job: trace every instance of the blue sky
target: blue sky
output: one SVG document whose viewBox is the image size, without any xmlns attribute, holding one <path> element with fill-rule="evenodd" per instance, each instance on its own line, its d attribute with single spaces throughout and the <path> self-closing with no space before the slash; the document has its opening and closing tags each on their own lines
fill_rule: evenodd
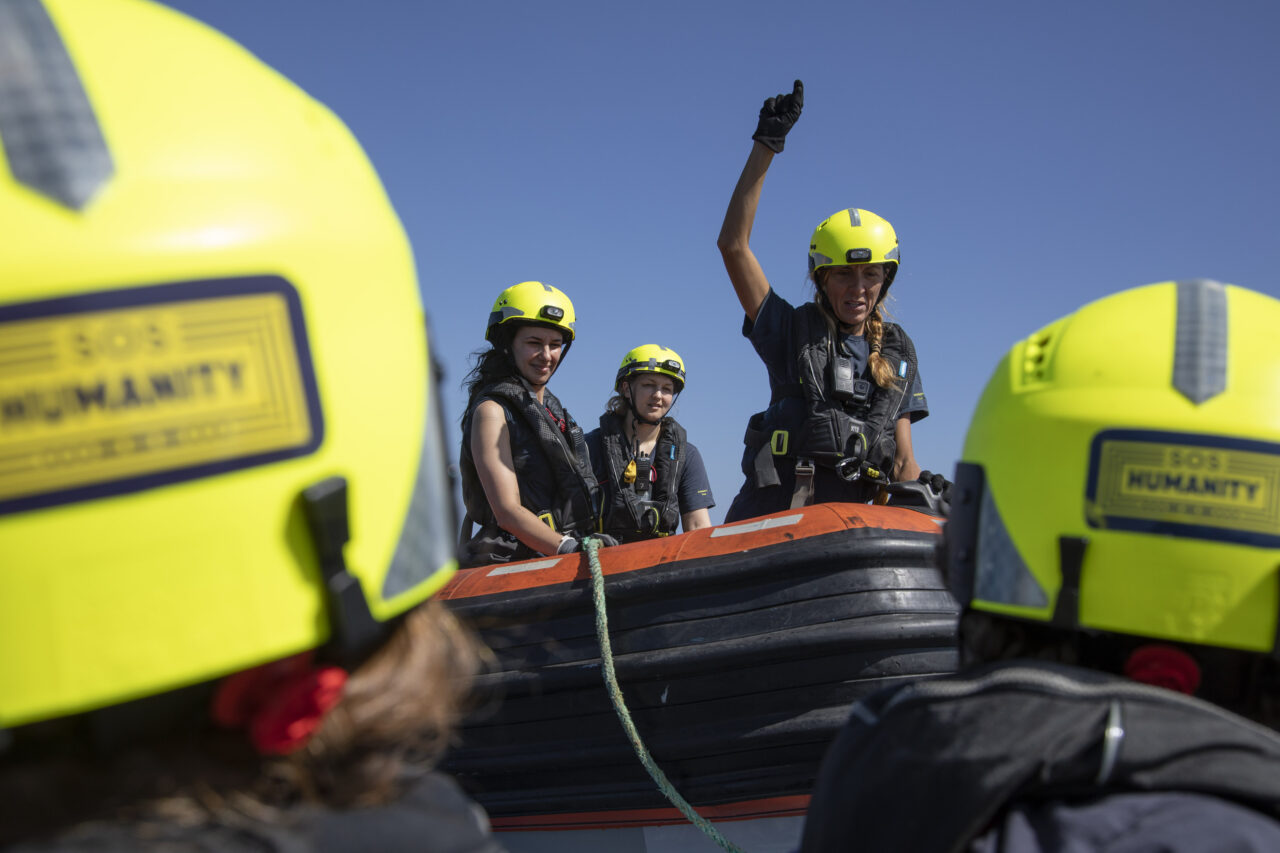
<svg viewBox="0 0 1280 853">
<path fill-rule="evenodd" d="M 177 0 L 168 4 L 223 30 L 335 110 L 359 136 L 386 185 L 413 244 L 436 349 L 448 371 L 445 399 L 455 441 L 469 353 L 482 346 L 486 316 L 499 290 L 522 280 L 542 280 L 564 289 L 578 308 L 578 339 L 551 387 L 585 428 L 596 424 L 623 353 L 640 343 L 663 343 L 684 355 L 690 381 L 674 412 L 706 458 L 720 520 L 740 485 L 741 434 L 748 416 L 768 403 L 765 370 L 740 332 L 741 313 L 714 246 L 725 204 L 747 155 L 760 101 L 804 79 L 807 107 L 766 183 L 752 244 L 775 289 L 793 302 L 805 298 L 805 251 L 813 227 L 829 214 L 852 205 L 875 211 L 895 224 L 903 258 L 890 306 L 916 343 L 932 415 L 915 427 L 916 455 L 923 467 L 952 473 L 973 406 L 991 370 L 1013 341 L 1107 292 L 1170 278 L 1212 277 L 1280 296 L 1280 172 L 1276 152 L 1280 135 L 1280 5 L 1267 2 L 821 2 L 475 3 L 397 0 Z"/>
</svg>

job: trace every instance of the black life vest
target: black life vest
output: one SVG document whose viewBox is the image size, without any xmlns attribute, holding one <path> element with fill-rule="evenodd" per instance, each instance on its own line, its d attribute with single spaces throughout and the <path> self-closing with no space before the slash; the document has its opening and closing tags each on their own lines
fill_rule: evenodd
<svg viewBox="0 0 1280 853">
<path fill-rule="evenodd" d="M 845 850 L 851 838 L 863 849 L 960 851 L 1012 803 L 1053 800 L 1090 800 L 1115 792 L 1188 792 L 1220 797 L 1280 820 L 1280 734 L 1204 701 L 1103 673 L 1042 662 L 1009 661 L 878 693 L 858 704 L 824 760 L 806 822 L 802 852 Z M 922 798 L 920 791 L 942 792 L 939 796 Z"/>
<path fill-rule="evenodd" d="M 841 340 L 833 334 L 819 306 L 811 302 L 798 307 L 792 314 L 792 339 L 795 355 L 788 372 L 791 382 L 775 388 L 769 409 L 753 416 L 746 434 L 750 474 L 754 468 L 757 486 L 776 484 L 776 473 L 770 482 L 765 465 L 770 457 L 805 458 L 829 469 L 848 457 L 859 456 L 886 474 L 891 473 L 896 451 L 894 431 L 903 396 L 911 391 L 917 372 L 917 359 L 912 341 L 899 325 L 885 322 L 880 355 L 898 368 L 896 388 L 882 388 L 868 378 L 852 376 L 851 360 Z"/>
<path fill-rule="evenodd" d="M 648 460 L 637 460 L 637 471 L 633 483 L 625 483 L 624 472 L 632 458 L 629 444 L 624 433 L 623 419 L 609 411 L 600 417 L 601 437 L 607 481 L 601 484 L 604 491 L 603 531 L 622 541 L 635 541 L 668 535 L 677 532 L 681 517 L 679 503 L 679 481 L 685 461 L 687 437 L 684 428 L 669 416 L 660 421 L 659 434 L 652 457 Z M 650 467 L 654 473 L 653 483 L 649 475 Z"/>
<path fill-rule="evenodd" d="M 592 471 L 582 430 L 548 389 L 541 404 L 521 379 L 508 379 L 485 386 L 476 396 L 463 421 L 460 472 L 464 506 L 469 520 L 481 526 L 479 532 L 463 545 L 463 564 L 471 564 L 531 558 L 536 554 L 498 526 L 478 476 L 471 448 L 471 426 L 476 406 L 486 398 L 500 403 L 506 414 L 514 468 L 519 485 L 521 504 L 558 532 L 581 536 L 596 531 L 600 493 Z M 551 422 L 551 416 L 564 425 L 563 430 Z"/>
</svg>

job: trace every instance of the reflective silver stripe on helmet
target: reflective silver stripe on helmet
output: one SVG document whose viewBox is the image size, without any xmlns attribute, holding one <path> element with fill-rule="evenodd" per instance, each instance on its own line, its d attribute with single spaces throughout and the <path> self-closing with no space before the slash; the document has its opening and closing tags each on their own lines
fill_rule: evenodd
<svg viewBox="0 0 1280 853">
<path fill-rule="evenodd" d="M 982 494 L 978 527 L 977 558 L 974 598 L 982 601 L 1040 608 L 1048 606 L 1048 595 L 1029 569 L 1011 539 L 993 500 L 990 489 L 985 489 Z"/>
<path fill-rule="evenodd" d="M 847 211 L 849 215 L 850 225 L 854 227 L 860 227 L 861 225 L 859 209 L 852 208 Z"/>
<path fill-rule="evenodd" d="M 895 245 L 892 249 L 885 254 L 885 261 L 899 261 L 900 259 L 899 247 Z"/>
<path fill-rule="evenodd" d="M 451 564 L 454 557 L 453 545 L 457 527 L 449 479 L 445 436 L 440 411 L 439 387 L 441 376 L 438 371 L 433 371 L 421 454 L 412 497 L 404 519 L 397 546 L 380 592 L 382 599 L 390 599 L 421 584 L 442 568 Z"/>
<path fill-rule="evenodd" d="M 1172 386 L 1195 404 L 1200 404 L 1226 390 L 1228 332 L 1226 291 L 1223 284 L 1210 280 L 1191 280 L 1177 283 L 1177 304 L 1176 335 Z"/>
<path fill-rule="evenodd" d="M 500 310 L 491 312 L 490 316 L 489 325 L 500 324 L 513 317 L 520 317 L 525 315 L 524 311 L 518 308 L 511 306 L 503 306 Z"/>
<path fill-rule="evenodd" d="M 104 137 L 82 83 L 59 34 L 40 0 L 0 0 L 0 134 L 9 168 L 17 181 L 71 208 L 82 209 L 115 172 Z"/>
</svg>

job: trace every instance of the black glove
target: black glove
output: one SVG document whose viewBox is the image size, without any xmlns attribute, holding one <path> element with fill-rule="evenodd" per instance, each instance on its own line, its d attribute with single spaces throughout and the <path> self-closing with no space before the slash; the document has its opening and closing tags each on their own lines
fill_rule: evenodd
<svg viewBox="0 0 1280 853">
<path fill-rule="evenodd" d="M 800 116 L 803 106 L 803 83 L 799 80 L 795 80 L 792 94 L 782 94 L 766 99 L 760 111 L 758 125 L 752 138 L 779 154 L 783 150 L 785 137 Z"/>
<path fill-rule="evenodd" d="M 921 472 L 918 477 L 918 481 L 927 485 L 936 494 L 940 495 L 949 503 L 952 486 L 952 482 L 946 479 L 944 475 L 925 470 Z"/>
</svg>

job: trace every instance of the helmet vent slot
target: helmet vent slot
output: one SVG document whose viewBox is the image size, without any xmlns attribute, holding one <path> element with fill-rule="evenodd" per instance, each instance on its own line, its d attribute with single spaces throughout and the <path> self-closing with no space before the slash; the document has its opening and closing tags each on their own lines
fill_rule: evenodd
<svg viewBox="0 0 1280 853">
<path fill-rule="evenodd" d="M 1041 332 L 1028 339 L 1023 355 L 1023 368 L 1024 380 L 1028 382 L 1045 382 L 1048 377 L 1048 352 L 1053 341 L 1053 336 L 1046 332 Z"/>
</svg>

